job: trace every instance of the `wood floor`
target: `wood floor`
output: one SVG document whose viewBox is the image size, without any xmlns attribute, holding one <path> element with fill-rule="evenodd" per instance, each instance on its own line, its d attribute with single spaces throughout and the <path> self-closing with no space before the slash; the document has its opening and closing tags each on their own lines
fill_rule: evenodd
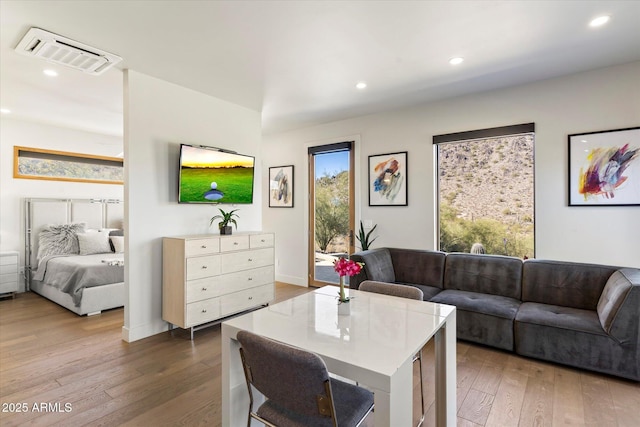
<svg viewBox="0 0 640 427">
<path fill-rule="evenodd" d="M 221 426 L 221 362 L 219 326 L 198 331 L 194 341 L 189 341 L 187 332 L 180 330 L 161 334 L 129 344 L 121 340 L 123 309 L 115 309 L 94 317 L 80 317 L 34 294 L 26 293 L 12 299 L 0 301 L 0 423 L 3 427 L 23 425 L 48 426 Z M 460 342 L 458 346 L 457 378 L 458 426 L 622 426 L 636 427 L 640 425 L 640 384 L 519 357 L 509 353 Z M 429 345 L 425 350 L 426 425 L 435 426 L 433 410 L 434 393 L 433 348 Z M 308 290 L 290 285 L 277 284 L 277 300 L 283 300 Z M 419 414 L 417 373 L 415 368 L 415 400 L 414 418 Z"/>
</svg>

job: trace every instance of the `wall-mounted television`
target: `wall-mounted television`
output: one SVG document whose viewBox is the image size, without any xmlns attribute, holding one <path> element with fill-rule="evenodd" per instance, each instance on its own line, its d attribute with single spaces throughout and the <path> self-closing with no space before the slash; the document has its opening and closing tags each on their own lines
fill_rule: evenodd
<svg viewBox="0 0 640 427">
<path fill-rule="evenodd" d="M 254 168 L 255 160 L 253 156 L 243 155 L 212 147 L 181 144 L 180 148 L 179 181 L 178 203 L 185 203 L 251 204 L 253 200 Z"/>
</svg>

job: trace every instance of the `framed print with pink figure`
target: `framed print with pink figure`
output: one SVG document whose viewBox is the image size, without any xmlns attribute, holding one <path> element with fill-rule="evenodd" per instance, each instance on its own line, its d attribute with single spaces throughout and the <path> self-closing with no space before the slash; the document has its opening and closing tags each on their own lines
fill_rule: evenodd
<svg viewBox="0 0 640 427">
<path fill-rule="evenodd" d="M 568 199 L 569 206 L 640 206 L 640 127 L 575 134 L 568 135 L 569 178 Z"/>
</svg>

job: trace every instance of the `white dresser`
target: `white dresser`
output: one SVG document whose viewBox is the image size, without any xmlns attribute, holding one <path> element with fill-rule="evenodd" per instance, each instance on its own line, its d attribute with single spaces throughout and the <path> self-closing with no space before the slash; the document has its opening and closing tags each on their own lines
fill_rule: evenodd
<svg viewBox="0 0 640 427">
<path fill-rule="evenodd" d="M 0 295 L 5 296 L 14 295 L 18 290 L 18 285 L 19 271 L 18 267 L 19 261 L 19 253 L 16 251 L 4 251 L 0 253 Z"/>
<path fill-rule="evenodd" d="M 169 237 L 163 238 L 163 319 L 173 325 L 183 328 L 191 328 L 191 339 L 195 329 L 228 316 L 267 304 L 273 300 L 275 295 L 274 248 L 274 233 L 245 232 L 231 235 L 204 235 Z"/>
</svg>

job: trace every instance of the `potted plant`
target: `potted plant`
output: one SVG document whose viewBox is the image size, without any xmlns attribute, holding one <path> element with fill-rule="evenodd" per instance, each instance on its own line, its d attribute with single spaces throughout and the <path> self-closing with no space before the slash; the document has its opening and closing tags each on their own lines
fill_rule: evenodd
<svg viewBox="0 0 640 427">
<path fill-rule="evenodd" d="M 377 236 L 370 240 L 372 232 L 376 229 L 377 225 L 378 224 L 374 225 L 368 233 L 365 232 L 362 221 L 360 221 L 360 229 L 356 237 L 359 242 L 361 246 L 361 250 L 368 250 L 370 246 L 377 237 Z"/>
<path fill-rule="evenodd" d="M 216 219 L 222 220 L 218 224 L 220 234 L 225 235 L 232 235 L 232 226 L 229 224 L 233 224 L 237 227 L 237 221 L 232 217 L 239 217 L 235 212 L 239 210 L 237 209 L 226 212 L 223 209 L 219 208 L 221 214 L 213 216 L 210 221 L 210 227 Z"/>
</svg>

